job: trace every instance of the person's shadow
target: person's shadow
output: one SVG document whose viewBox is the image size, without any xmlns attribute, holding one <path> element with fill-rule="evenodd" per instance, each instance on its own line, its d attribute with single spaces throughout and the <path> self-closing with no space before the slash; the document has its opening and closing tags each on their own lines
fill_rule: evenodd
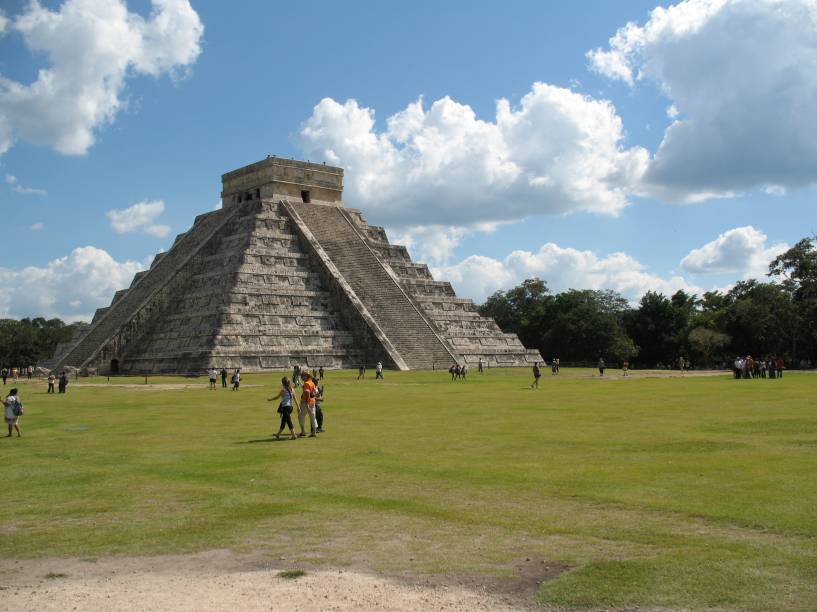
<svg viewBox="0 0 817 612">
<path fill-rule="evenodd" d="M 269 437 L 271 438 L 257 439 L 249 440 L 245 442 L 236 442 L 236 444 L 245 444 L 262 443 L 277 442 L 281 442 L 285 440 L 284 438 L 278 439 L 273 438 L 275 437 Z"/>
</svg>

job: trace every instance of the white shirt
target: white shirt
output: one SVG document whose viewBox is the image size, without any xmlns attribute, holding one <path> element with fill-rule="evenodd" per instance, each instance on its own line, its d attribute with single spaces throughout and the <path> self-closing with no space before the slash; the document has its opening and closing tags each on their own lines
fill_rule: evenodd
<svg viewBox="0 0 817 612">
<path fill-rule="evenodd" d="M 213 368 L 209 372 L 209 376 L 211 380 L 215 380 L 217 377 L 217 370 Z"/>
<path fill-rule="evenodd" d="M 6 402 L 5 411 L 5 419 L 13 419 L 17 417 L 14 412 L 14 408 L 18 400 L 17 396 L 10 396 L 4 401 Z"/>
</svg>

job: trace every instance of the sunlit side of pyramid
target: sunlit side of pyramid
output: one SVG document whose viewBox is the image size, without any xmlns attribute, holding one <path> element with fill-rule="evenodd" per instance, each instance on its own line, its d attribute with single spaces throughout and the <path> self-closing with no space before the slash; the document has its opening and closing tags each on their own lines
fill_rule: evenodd
<svg viewBox="0 0 817 612">
<path fill-rule="evenodd" d="M 369 225 L 358 210 L 346 208 L 342 203 L 343 169 L 334 167 L 273 157 L 223 175 L 222 209 L 198 216 L 189 231 L 177 237 L 171 249 L 155 257 L 150 269 L 136 274 L 129 288 L 117 292 L 109 307 L 98 309 L 90 326 L 69 344 L 59 347 L 51 365 L 56 369 L 68 366 L 108 373 L 195 373 L 212 366 L 250 370 L 285 369 L 297 363 L 311 367 L 351 367 L 380 361 L 400 370 L 446 368 L 455 362 L 474 365 L 481 359 L 486 366 L 523 366 L 542 359 L 537 351 L 526 350 L 515 335 L 503 333 L 492 319 L 480 316 L 470 300 L 457 298 L 449 282 L 434 280 L 426 265 L 412 262 L 405 247 L 389 243 L 383 228 Z"/>
</svg>

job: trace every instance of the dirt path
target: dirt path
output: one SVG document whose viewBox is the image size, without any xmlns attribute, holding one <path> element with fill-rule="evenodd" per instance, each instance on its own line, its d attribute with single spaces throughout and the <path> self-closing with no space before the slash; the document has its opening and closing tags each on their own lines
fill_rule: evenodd
<svg viewBox="0 0 817 612">
<path fill-rule="evenodd" d="M 338 569 L 306 570 L 305 575 L 292 579 L 279 576 L 280 571 L 291 569 L 283 559 L 274 561 L 260 555 L 240 555 L 227 551 L 211 551 L 204 553 L 150 557 L 117 557 L 94 560 L 59 558 L 0 561 L 0 610 L 153 610 L 160 611 L 203 610 L 225 610 L 246 612 L 258 610 L 314 611 L 319 610 L 444 610 L 449 611 L 542 609 L 534 606 L 531 593 L 501 592 L 487 585 L 479 586 L 436 580 L 424 584 L 380 577 L 362 572 Z"/>
</svg>

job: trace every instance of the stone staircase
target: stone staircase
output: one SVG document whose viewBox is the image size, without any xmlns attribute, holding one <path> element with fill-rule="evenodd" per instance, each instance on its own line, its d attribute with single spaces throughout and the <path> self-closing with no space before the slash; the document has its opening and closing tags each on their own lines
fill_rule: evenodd
<svg viewBox="0 0 817 612">
<path fill-rule="evenodd" d="M 412 369 L 446 368 L 457 360 L 454 353 L 439 336 L 433 325 L 422 315 L 420 310 L 368 245 L 366 240 L 358 231 L 344 209 L 338 207 L 288 202 L 285 204 L 292 208 L 325 252 L 407 366 Z"/>
<path fill-rule="evenodd" d="M 58 370 L 65 366 L 83 367 L 92 366 L 94 362 L 118 355 L 132 341 L 138 339 L 144 329 L 145 319 L 158 309 L 156 304 L 150 304 L 156 294 L 167 287 L 174 277 L 233 215 L 235 209 L 217 211 L 198 216 L 193 224 L 196 231 L 188 231 L 178 237 L 169 251 L 152 265 L 150 269 L 136 276 L 130 288 L 124 293 L 118 292 L 112 304 L 95 317 L 91 327 L 81 340 L 59 359 L 54 368 Z M 108 364 L 97 363 L 104 367 Z"/>
<path fill-rule="evenodd" d="M 392 271 L 405 291 L 420 309 L 427 321 L 434 325 L 438 333 L 457 354 L 461 362 L 476 366 L 481 360 L 486 367 L 501 366 L 529 366 L 543 359 L 536 349 L 526 349 L 515 334 L 503 333 L 494 320 L 480 315 L 474 303 L 469 299 L 458 299 L 450 282 L 436 281 L 425 264 L 412 262 L 406 247 L 389 243 L 384 228 L 368 224 L 359 210 L 346 208 L 343 212 L 353 223 L 359 234 L 365 237 L 368 244 L 384 265 Z"/>
</svg>

